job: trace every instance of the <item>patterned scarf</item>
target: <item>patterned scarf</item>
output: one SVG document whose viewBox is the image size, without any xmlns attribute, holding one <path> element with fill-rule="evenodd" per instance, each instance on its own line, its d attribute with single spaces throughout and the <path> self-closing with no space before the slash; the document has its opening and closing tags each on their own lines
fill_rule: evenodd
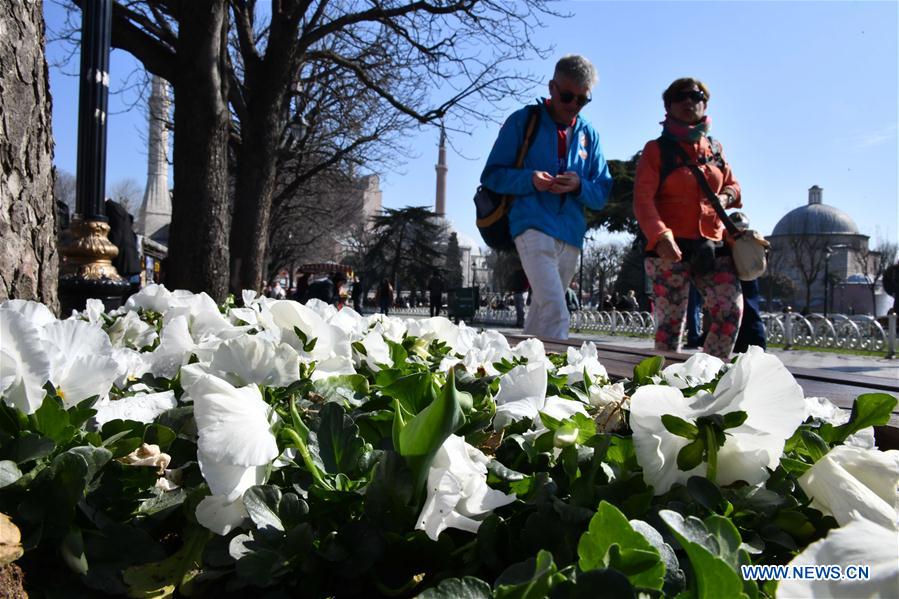
<svg viewBox="0 0 899 599">
<path fill-rule="evenodd" d="M 704 116 L 696 125 L 690 125 L 677 120 L 667 114 L 665 120 L 660 123 L 663 127 L 663 135 L 678 141 L 698 142 L 704 136 L 706 136 L 711 125 L 711 120 L 709 116 Z"/>
</svg>

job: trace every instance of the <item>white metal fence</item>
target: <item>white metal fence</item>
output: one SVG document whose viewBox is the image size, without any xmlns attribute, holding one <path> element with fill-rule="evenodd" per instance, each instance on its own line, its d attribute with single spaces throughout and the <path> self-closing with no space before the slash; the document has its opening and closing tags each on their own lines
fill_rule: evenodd
<svg viewBox="0 0 899 599">
<path fill-rule="evenodd" d="M 827 318 L 820 314 L 803 315 L 787 311 L 780 313 L 764 313 L 763 318 L 769 343 L 783 346 L 788 349 L 798 347 L 861 350 L 885 354 L 889 358 L 895 357 L 897 342 L 897 317 L 895 313 L 888 315 L 885 328 L 876 318 L 865 315 L 832 315 Z M 651 336 L 654 332 L 654 322 L 651 312 L 600 311 L 591 309 L 582 309 L 571 314 L 570 328 L 576 331 L 592 332 L 615 335 Z M 516 319 L 515 310 L 511 308 L 503 309 L 480 308 L 476 314 L 473 323 L 513 326 Z M 426 317 L 430 314 L 427 307 L 397 309 L 392 312 L 398 315 Z"/>
</svg>

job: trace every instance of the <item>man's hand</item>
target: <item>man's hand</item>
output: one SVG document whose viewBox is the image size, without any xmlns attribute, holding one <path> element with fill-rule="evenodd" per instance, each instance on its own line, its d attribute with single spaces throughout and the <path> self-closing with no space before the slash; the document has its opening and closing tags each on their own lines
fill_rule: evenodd
<svg viewBox="0 0 899 599">
<path fill-rule="evenodd" d="M 549 189 L 550 192 L 555 194 L 576 193 L 580 190 L 580 180 L 578 174 L 573 171 L 567 171 L 555 177 L 552 185 Z"/>
<path fill-rule="evenodd" d="M 543 171 L 534 171 L 532 178 L 533 185 L 537 191 L 548 191 L 554 183 L 554 177 L 547 172 Z"/>
<path fill-rule="evenodd" d="M 680 250 L 671 233 L 665 233 L 658 241 L 654 249 L 657 255 L 664 260 L 670 260 L 674 262 L 680 262 L 682 258 Z"/>
</svg>

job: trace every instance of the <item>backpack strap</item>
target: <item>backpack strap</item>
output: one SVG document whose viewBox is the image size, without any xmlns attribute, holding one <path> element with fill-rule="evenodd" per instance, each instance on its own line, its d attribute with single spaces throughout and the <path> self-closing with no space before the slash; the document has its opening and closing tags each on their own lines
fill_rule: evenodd
<svg viewBox="0 0 899 599">
<path fill-rule="evenodd" d="M 662 135 L 656 141 L 660 150 L 660 158 L 659 179 L 656 194 L 660 191 L 665 180 L 674 170 L 690 164 L 682 158 L 685 154 L 677 141 L 669 137 Z M 710 145 L 711 155 L 699 160 L 699 164 L 715 163 L 722 171 L 726 167 L 721 144 L 711 136 L 707 136 Z"/>
<path fill-rule="evenodd" d="M 539 124 L 541 107 L 538 105 L 530 105 L 528 108 L 528 116 L 525 127 L 523 141 L 519 149 L 516 159 L 515 167 L 520 169 L 523 165 L 524 159 L 535 139 L 539 129 L 538 124 Z"/>
</svg>

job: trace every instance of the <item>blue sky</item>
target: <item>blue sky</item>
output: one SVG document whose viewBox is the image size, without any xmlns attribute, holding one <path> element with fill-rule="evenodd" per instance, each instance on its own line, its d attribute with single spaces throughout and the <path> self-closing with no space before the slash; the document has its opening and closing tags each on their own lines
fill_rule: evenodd
<svg viewBox="0 0 899 599">
<path fill-rule="evenodd" d="M 824 189 L 823 201 L 848 213 L 871 239 L 896 241 L 899 223 L 899 162 L 897 148 L 899 2 L 560 2 L 556 8 L 573 14 L 573 18 L 548 20 L 544 29 L 533 33 L 539 43 L 556 46 L 547 61 L 535 60 L 521 66 L 545 81 L 531 93 L 543 97 L 555 60 L 565 53 L 582 53 L 594 62 L 601 78 L 584 113 L 599 131 L 606 158 L 626 159 L 659 133 L 663 112 L 660 92 L 676 77 L 691 76 L 704 80 L 712 92 L 708 112 L 713 121 L 712 134 L 721 141 L 743 189 L 744 207 L 754 227 L 768 235 L 783 214 L 807 202 L 807 188 L 817 184 Z M 497 111 L 497 122 L 486 122 L 468 135 L 451 134 L 457 153 L 449 152 L 447 213 L 460 231 L 476 237 L 472 199 L 481 169 L 504 114 L 518 107 L 511 101 Z M 124 93 L 110 99 L 108 183 L 131 177 L 143 185 L 146 177 L 146 117 L 142 106 L 128 109 L 134 94 Z M 384 206 L 433 205 L 438 131 L 427 127 L 407 139 L 414 157 L 396 172 L 381 173 Z M 51 66 L 56 165 L 75 172 L 77 113 L 77 79 Z M 111 60 L 112 88 L 134 69 L 134 60 L 122 51 L 114 51 Z M 62 11 L 49 1 L 45 8 L 49 27 L 61 25 Z M 60 56 L 62 48 L 52 43 L 47 51 L 51 60 Z"/>
</svg>

